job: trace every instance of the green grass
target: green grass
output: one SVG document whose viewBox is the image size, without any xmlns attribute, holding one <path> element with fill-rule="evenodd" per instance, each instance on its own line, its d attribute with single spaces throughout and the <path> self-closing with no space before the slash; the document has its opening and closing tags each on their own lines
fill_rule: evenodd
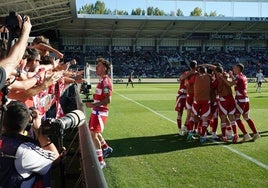
<svg viewBox="0 0 268 188">
<path fill-rule="evenodd" d="M 120 188 L 131 187 L 135 188 L 172 187 L 268 187 L 268 171 L 261 167 L 231 151 L 221 145 L 211 142 L 200 144 L 198 140 L 187 142 L 185 137 L 181 137 L 177 135 L 176 116 L 174 109 L 175 100 L 178 84 L 136 84 L 134 88 L 125 88 L 125 85 L 114 85 L 114 92 L 110 109 L 109 119 L 104 132 L 104 136 L 114 150 L 110 158 L 106 159 L 107 167 L 103 170 L 105 175 L 106 180 L 110 188 Z M 251 117 L 255 122 L 262 137 L 255 142 L 249 142 L 241 144 L 230 144 L 227 146 L 245 154 L 267 165 L 268 165 L 268 118 L 266 118 L 268 107 L 268 93 L 267 84 L 265 84 L 262 93 L 255 93 L 254 84 L 249 84 L 249 94 L 251 102 Z M 123 97 L 124 96 L 137 102 L 136 103 Z M 149 108 L 155 112 L 150 111 L 144 107 Z M 217 132 L 220 133 L 219 127 Z"/>
</svg>

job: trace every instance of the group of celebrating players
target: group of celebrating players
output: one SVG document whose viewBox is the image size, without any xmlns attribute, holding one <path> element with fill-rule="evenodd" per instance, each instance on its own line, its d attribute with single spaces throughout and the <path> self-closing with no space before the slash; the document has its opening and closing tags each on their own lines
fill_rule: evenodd
<svg viewBox="0 0 268 188">
<path fill-rule="evenodd" d="M 183 136 L 187 134 L 187 140 L 191 140 L 199 136 L 200 142 L 202 143 L 206 142 L 208 133 L 212 134 L 211 138 L 225 142 L 231 139 L 233 143 L 249 141 L 254 141 L 260 137 L 260 136 L 253 121 L 249 116 L 249 99 L 247 93 L 247 78 L 243 73 L 244 65 L 240 63 L 236 64 L 233 68 L 233 71 L 225 72 L 223 68 L 220 64 L 210 65 L 212 64 L 205 64 L 198 66 L 196 61 L 194 60 L 190 62 L 190 70 L 183 72 L 179 79 L 180 79 L 180 85 L 176 101 L 175 109 L 178 113 L 177 118 L 177 124 L 179 131 L 179 135 Z M 250 136 L 246 129 L 244 124 L 241 119 L 241 115 L 245 121 L 246 121 L 254 136 Z M 221 132 L 221 137 L 218 137 L 216 132 L 218 125 L 218 117 L 220 118 Z M 187 114 L 184 125 L 182 127 L 182 119 L 183 111 L 186 107 L 187 111 Z M 243 134 L 243 138 L 239 142 L 239 137 L 237 128 L 238 126 Z M 233 87 L 234 85 L 235 97 L 233 95 L 232 85 Z M 209 126 L 212 131 L 207 131 Z"/>
</svg>

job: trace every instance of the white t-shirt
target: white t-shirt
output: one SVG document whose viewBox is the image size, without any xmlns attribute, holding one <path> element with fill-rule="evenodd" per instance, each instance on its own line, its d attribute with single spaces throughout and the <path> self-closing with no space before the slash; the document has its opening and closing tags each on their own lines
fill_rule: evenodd
<svg viewBox="0 0 268 188">
<path fill-rule="evenodd" d="M 257 82 L 262 82 L 262 81 L 264 78 L 263 72 L 262 74 L 261 72 L 256 74 Z"/>
<path fill-rule="evenodd" d="M 31 174 L 36 173 L 41 175 L 45 175 L 49 170 L 50 169 L 55 158 L 55 154 L 52 152 L 47 150 L 43 150 L 43 149 L 37 146 L 32 143 L 26 142 L 27 143 L 22 143 L 18 148 L 16 154 L 16 158 L 14 162 L 15 163 L 15 167 L 18 173 L 24 178 L 28 178 Z M 21 187 L 31 187 L 33 184 L 35 180 L 34 176 L 33 178 L 29 179 L 29 180 L 22 183 Z"/>
</svg>

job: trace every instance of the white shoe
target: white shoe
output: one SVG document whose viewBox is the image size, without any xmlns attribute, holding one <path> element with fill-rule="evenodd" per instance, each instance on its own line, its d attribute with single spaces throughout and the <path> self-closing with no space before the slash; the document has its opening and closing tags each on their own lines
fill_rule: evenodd
<svg viewBox="0 0 268 188">
<path fill-rule="evenodd" d="M 230 130 L 226 130 L 226 136 L 228 140 L 232 140 L 233 136 L 232 131 Z"/>
<path fill-rule="evenodd" d="M 106 164 L 104 160 L 103 162 L 101 162 L 99 163 L 102 170 L 105 166 L 106 168 Z"/>
<path fill-rule="evenodd" d="M 180 136 L 184 136 L 185 135 L 185 131 L 181 129 L 180 128 L 178 133 Z"/>
<path fill-rule="evenodd" d="M 248 134 L 246 134 L 242 137 L 244 138 L 240 141 L 243 142 L 250 141 L 252 139 L 250 135 Z"/>
<path fill-rule="evenodd" d="M 186 133 L 188 132 L 187 129 L 187 128 L 184 124 L 181 129 L 183 131 Z"/>
<path fill-rule="evenodd" d="M 216 133 L 217 132 L 212 132 L 212 139 L 218 139 L 219 138 Z"/>
<path fill-rule="evenodd" d="M 257 134 L 254 134 L 252 140 L 254 141 L 259 138 L 261 137 L 259 133 L 255 133 Z"/>
</svg>

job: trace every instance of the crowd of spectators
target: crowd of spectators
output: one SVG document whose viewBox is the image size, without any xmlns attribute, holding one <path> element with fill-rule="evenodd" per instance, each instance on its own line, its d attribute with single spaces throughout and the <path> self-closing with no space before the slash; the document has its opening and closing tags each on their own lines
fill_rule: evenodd
<svg viewBox="0 0 268 188">
<path fill-rule="evenodd" d="M 222 52 L 210 51 L 206 52 L 190 51 L 181 53 L 181 54 L 177 51 L 161 51 L 158 53 L 155 51 L 139 51 L 133 52 L 127 51 L 123 52 L 121 51 L 117 51 L 109 53 L 109 51 L 89 51 L 84 54 L 80 52 L 72 53 L 65 53 L 65 56 L 74 58 L 80 55 L 80 60 L 85 57 L 87 61 L 93 61 L 99 57 L 103 57 L 110 60 L 113 64 L 113 72 L 115 77 L 123 78 L 128 76 L 132 72 L 135 77 L 150 78 L 170 78 L 177 77 L 183 71 L 187 68 L 187 62 L 193 60 L 197 60 L 198 64 L 211 63 L 220 63 L 227 70 L 231 70 L 234 65 L 239 62 L 245 64 L 245 74 L 249 77 L 255 77 L 256 72 L 260 69 L 262 69 L 264 73 L 268 73 L 268 54 L 266 51 L 260 52 L 232 51 L 234 52 Z M 85 63 L 82 61 L 81 66 Z"/>
<path fill-rule="evenodd" d="M 29 38 L 32 25 L 28 16 L 13 15 L 12 19 L 17 32 L 7 25 L 0 26 L 0 34 L 9 36 L 8 40 L 1 38 L 0 55 L 0 110 L 1 114 L 0 121 L 0 187 L 51 187 L 50 183 L 49 172 L 52 166 L 58 164 L 65 155 L 64 149 L 59 151 L 51 140 L 49 136 L 43 133 L 41 126 L 41 119 L 46 121 L 48 117 L 57 118 L 64 117 L 66 112 L 61 104 L 61 97 L 67 87 L 72 84 L 83 82 L 82 78 L 83 72 L 79 71 L 75 72 L 69 69 L 71 65 L 75 65 L 76 61 L 72 61 L 68 63 L 62 61 L 64 54 L 51 46 L 48 38 L 42 36 L 38 36 L 28 45 Z M 16 32 L 18 39 L 14 44 L 10 46 L 12 37 Z M 49 116 L 48 111 L 54 112 Z"/>
</svg>

